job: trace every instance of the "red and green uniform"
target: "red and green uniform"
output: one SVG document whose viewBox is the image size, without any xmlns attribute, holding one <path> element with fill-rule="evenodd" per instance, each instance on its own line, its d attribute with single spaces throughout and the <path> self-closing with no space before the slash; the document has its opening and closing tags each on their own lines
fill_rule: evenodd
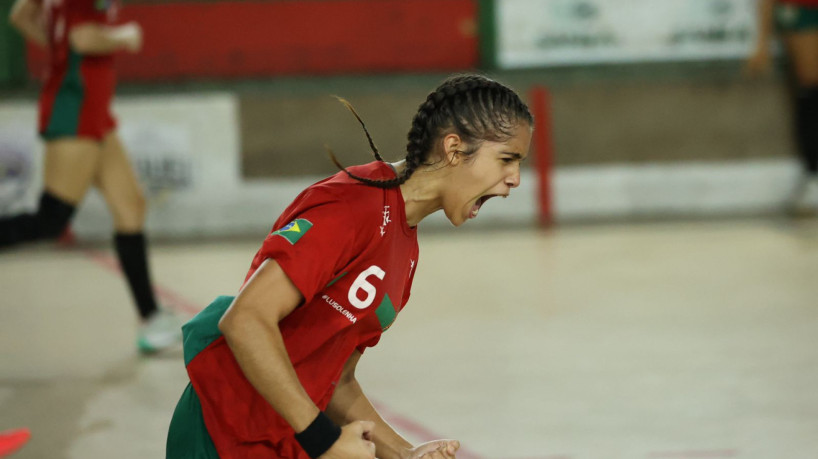
<svg viewBox="0 0 818 459">
<path fill-rule="evenodd" d="M 377 343 L 383 331 L 389 328 L 408 299 L 418 255 L 416 230 L 407 225 L 404 202 L 399 188 L 385 190 L 365 185 L 341 172 L 306 189 L 282 214 L 253 260 L 247 280 L 265 259 L 275 259 L 304 297 L 304 302 L 279 323 L 288 355 L 305 390 L 320 409 L 326 409 L 344 365 L 356 349 L 361 352 Z M 217 325 L 233 297 L 221 297 L 184 326 L 185 359 L 191 383 L 174 415 L 168 438 L 168 457 L 180 457 L 194 447 L 191 442 L 206 436 L 213 440 L 211 449 L 196 448 L 201 457 L 240 458 L 257 457 L 308 458 L 295 440 L 293 430 L 251 385 L 242 372 Z M 381 161 L 348 169 L 354 174 L 375 179 L 390 179 L 396 177 L 391 167 Z M 208 435 L 189 430 L 203 419 Z"/>
<path fill-rule="evenodd" d="M 113 59 L 113 55 L 81 55 L 72 49 L 69 43 L 69 31 L 79 24 L 93 23 L 103 25 L 114 25 L 118 10 L 118 0 L 40 0 L 45 12 L 49 47 L 49 64 L 39 103 L 39 133 L 46 141 L 62 137 L 86 137 L 100 140 L 117 125 L 110 109 L 116 81 Z"/>
<path fill-rule="evenodd" d="M 818 0 L 779 0 L 776 5 L 775 12 L 776 25 L 779 30 L 783 32 L 798 32 L 818 30 Z"/>
</svg>

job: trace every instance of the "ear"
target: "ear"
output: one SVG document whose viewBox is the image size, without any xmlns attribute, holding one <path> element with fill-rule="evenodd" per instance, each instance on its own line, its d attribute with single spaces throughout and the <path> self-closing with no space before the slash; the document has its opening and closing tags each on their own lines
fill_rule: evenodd
<svg viewBox="0 0 818 459">
<path fill-rule="evenodd" d="M 464 159 L 461 153 L 464 149 L 464 143 L 460 137 L 460 136 L 454 133 L 449 133 L 443 137 L 442 141 L 443 149 L 443 153 L 447 162 L 451 165 L 456 165 Z"/>
</svg>

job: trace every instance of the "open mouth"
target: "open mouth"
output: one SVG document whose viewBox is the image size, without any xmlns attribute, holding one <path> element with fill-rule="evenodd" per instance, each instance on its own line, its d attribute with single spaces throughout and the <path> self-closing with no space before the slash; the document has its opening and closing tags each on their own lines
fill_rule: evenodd
<svg viewBox="0 0 818 459">
<path fill-rule="evenodd" d="M 473 205 L 469 214 L 469 218 L 474 218 L 478 215 L 479 211 L 483 204 L 493 197 L 497 196 L 499 195 L 492 194 L 490 195 L 485 195 L 478 198 L 474 205 Z"/>
</svg>

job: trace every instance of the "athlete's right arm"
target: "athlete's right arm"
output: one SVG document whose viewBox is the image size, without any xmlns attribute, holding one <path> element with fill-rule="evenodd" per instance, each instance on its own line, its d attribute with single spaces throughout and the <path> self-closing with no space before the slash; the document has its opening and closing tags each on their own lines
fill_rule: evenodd
<svg viewBox="0 0 818 459">
<path fill-rule="evenodd" d="M 69 33 L 69 41 L 73 50 L 80 54 L 87 55 L 106 55 L 122 50 L 135 53 L 141 49 L 142 43 L 142 28 L 135 22 L 131 22 L 118 26 L 109 26 L 92 22 L 85 22 L 72 27 Z"/>
<path fill-rule="evenodd" d="M 269 259 L 262 263 L 240 292 L 219 323 L 219 327 L 244 374 L 257 391 L 293 428 L 295 432 L 302 432 L 315 420 L 320 411 L 301 384 L 287 353 L 278 323 L 293 311 L 303 300 L 300 292 L 275 260 Z M 326 459 L 374 459 L 374 444 L 364 438 L 372 428 L 372 423 L 360 421 L 348 424 L 342 428 L 341 436 L 321 458 Z"/>
<path fill-rule="evenodd" d="M 42 7 L 33 0 L 17 0 L 11 10 L 9 17 L 10 24 L 18 30 L 24 38 L 42 47 L 47 47 L 47 38 L 42 15 Z"/>
</svg>

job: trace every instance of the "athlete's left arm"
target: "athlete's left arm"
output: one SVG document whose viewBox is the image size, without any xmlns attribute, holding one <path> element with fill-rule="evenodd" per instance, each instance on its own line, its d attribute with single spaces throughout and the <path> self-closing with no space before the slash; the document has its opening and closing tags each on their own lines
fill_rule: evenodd
<svg viewBox="0 0 818 459">
<path fill-rule="evenodd" d="M 416 447 L 404 438 L 389 425 L 380 415 L 366 396 L 363 391 L 355 376 L 355 369 L 362 354 L 356 350 L 346 363 L 326 412 L 331 419 L 340 425 L 345 425 L 352 421 L 367 420 L 375 423 L 375 427 L 372 432 L 372 440 L 376 445 L 376 456 L 380 459 L 454 458 L 456 450 L 461 446 L 456 440 L 437 440 L 420 445 Z"/>
<path fill-rule="evenodd" d="M 19 31 L 24 38 L 42 47 L 47 47 L 47 38 L 42 15 L 42 6 L 33 0 L 17 0 L 10 11 L 9 20 L 10 24 Z"/>
</svg>

